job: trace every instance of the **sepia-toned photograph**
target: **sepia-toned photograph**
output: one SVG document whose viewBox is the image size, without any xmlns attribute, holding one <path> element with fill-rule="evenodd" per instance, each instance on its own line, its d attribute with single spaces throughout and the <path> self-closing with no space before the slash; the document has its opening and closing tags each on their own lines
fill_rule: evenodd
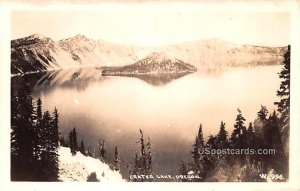
<svg viewBox="0 0 300 191">
<path fill-rule="evenodd" d="M 293 49 L 291 38 L 291 13 L 287 11 L 252 11 L 206 10 L 191 6 L 159 6 L 159 2 L 150 5 L 128 3 L 122 6 L 118 5 L 98 9 L 51 9 L 47 10 L 29 9 L 12 10 L 10 14 L 10 167 L 10 182 L 98 182 L 103 183 L 144 182 L 288 182 L 290 178 L 290 115 L 291 53 Z"/>
</svg>

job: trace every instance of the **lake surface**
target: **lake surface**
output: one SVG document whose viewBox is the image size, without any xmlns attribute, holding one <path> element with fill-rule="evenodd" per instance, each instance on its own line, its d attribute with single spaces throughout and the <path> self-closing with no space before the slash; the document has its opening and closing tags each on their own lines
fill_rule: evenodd
<svg viewBox="0 0 300 191">
<path fill-rule="evenodd" d="M 34 99 L 41 98 L 43 102 L 43 109 L 53 111 L 56 105 L 60 114 L 60 126 L 62 134 L 66 137 L 71 129 L 75 126 L 78 133 L 78 143 L 83 139 L 86 147 L 97 148 L 98 139 L 105 139 L 108 161 L 113 162 L 114 146 L 118 144 L 121 161 L 121 174 L 127 179 L 128 172 L 126 165 L 133 162 L 135 153 L 139 151 L 139 129 L 143 130 L 145 136 L 151 138 L 154 169 L 154 174 L 176 174 L 180 166 L 181 160 L 192 161 L 191 151 L 193 143 L 200 123 L 202 123 L 205 138 L 210 134 L 215 135 L 218 131 L 221 120 L 225 121 L 227 131 L 231 134 L 237 113 L 237 108 L 240 108 L 247 124 L 255 119 L 261 105 L 265 105 L 271 111 L 275 110 L 274 102 L 279 100 L 276 96 L 276 91 L 279 87 L 280 81 L 278 74 L 283 66 L 265 66 L 241 68 L 228 68 L 220 70 L 203 70 L 196 73 L 164 76 L 121 76 L 101 76 L 101 70 L 91 68 L 53 71 L 44 73 L 27 75 L 24 78 L 32 83 Z"/>
</svg>

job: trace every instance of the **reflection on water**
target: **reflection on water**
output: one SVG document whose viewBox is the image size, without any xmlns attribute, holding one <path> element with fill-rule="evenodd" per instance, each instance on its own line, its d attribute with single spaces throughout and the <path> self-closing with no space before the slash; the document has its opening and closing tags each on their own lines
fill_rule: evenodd
<svg viewBox="0 0 300 191">
<path fill-rule="evenodd" d="M 126 178 L 127 172 L 126 165 L 133 162 L 135 153 L 138 148 L 137 142 L 139 135 L 139 129 L 143 130 L 146 136 L 150 136 L 152 141 L 154 172 L 158 174 L 173 174 L 177 173 L 180 162 L 183 159 L 187 161 L 191 160 L 191 149 L 199 123 L 203 124 L 204 135 L 214 134 L 218 132 L 221 119 L 226 123 L 226 129 L 231 133 L 236 114 L 236 108 L 239 107 L 242 111 L 247 123 L 253 120 L 256 116 L 261 104 L 266 105 L 271 112 L 274 108 L 273 102 L 277 101 L 276 92 L 280 81 L 277 74 L 282 66 L 266 66 L 262 67 L 234 68 L 212 71 L 200 70 L 196 73 L 187 75 L 143 76 L 128 77 L 122 76 L 101 76 L 101 70 L 91 68 L 54 71 L 37 74 L 26 75 L 22 77 L 30 83 L 33 90 L 34 99 L 41 97 L 44 109 L 53 111 L 55 105 L 60 113 L 60 125 L 63 135 L 67 136 L 68 132 L 75 126 L 78 132 L 78 141 L 84 140 L 87 147 L 97 148 L 98 138 L 106 139 L 108 161 L 113 162 L 113 147 L 118 144 L 121 160 L 121 172 Z M 16 79 L 21 77 L 12 77 L 13 85 Z"/>
<path fill-rule="evenodd" d="M 118 75 L 120 76 L 127 77 L 131 77 L 139 79 L 144 81 L 154 86 L 162 86 L 167 84 L 174 80 L 178 79 L 191 73 L 162 73 L 160 74 L 140 74 L 136 75 L 132 74 L 133 75 Z M 117 74 L 116 76 L 118 76 Z"/>
<path fill-rule="evenodd" d="M 22 76 L 25 80 L 30 83 L 30 85 L 36 93 L 38 90 L 43 91 L 50 91 L 54 88 L 58 87 L 65 88 L 75 88 L 80 91 L 84 91 L 88 87 L 90 83 L 103 81 L 114 77 L 112 76 L 102 76 L 100 69 L 94 68 L 77 68 L 73 69 L 68 69 L 51 71 L 31 74 Z M 126 77 L 130 77 L 139 79 L 148 83 L 154 86 L 162 86 L 167 84 L 174 80 L 178 79 L 191 73 L 171 73 L 167 74 L 151 74 L 129 75 L 120 75 Z M 12 79 L 12 83 L 14 83 L 15 79 L 20 78 L 20 76 L 13 76 Z"/>
<path fill-rule="evenodd" d="M 67 88 L 75 88 L 80 91 L 82 91 L 86 89 L 90 83 L 94 82 L 98 82 L 106 79 L 108 77 L 105 77 L 101 75 L 101 71 L 93 68 L 75 68 L 73 69 L 68 69 L 51 71 L 36 73 L 28 75 L 23 75 L 22 78 L 23 78 L 28 82 L 29 82 L 31 87 L 33 88 L 35 92 L 39 90 L 44 91 L 49 91 L 56 87 Z M 15 79 L 19 78 L 21 76 L 16 76 L 12 77 L 12 83 L 13 83 Z"/>
</svg>

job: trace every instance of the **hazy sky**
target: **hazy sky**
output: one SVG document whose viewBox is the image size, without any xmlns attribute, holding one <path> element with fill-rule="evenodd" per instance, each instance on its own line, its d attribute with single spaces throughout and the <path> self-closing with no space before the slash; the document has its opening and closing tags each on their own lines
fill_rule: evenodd
<svg viewBox="0 0 300 191">
<path fill-rule="evenodd" d="M 104 40 L 124 44 L 157 45 L 171 44 L 210 38 L 221 38 L 228 41 L 240 44 L 249 44 L 275 46 L 283 46 L 290 43 L 290 18 L 289 13 L 281 12 L 209 12 L 205 12 L 195 9 L 168 9 L 167 7 L 163 9 L 157 9 L 154 7 L 137 7 L 130 6 L 116 9 L 102 9 L 98 11 L 16 11 L 12 12 L 12 39 L 23 37 L 36 33 L 44 35 L 56 40 L 72 37 L 78 34 L 83 34 L 90 38 Z"/>
</svg>

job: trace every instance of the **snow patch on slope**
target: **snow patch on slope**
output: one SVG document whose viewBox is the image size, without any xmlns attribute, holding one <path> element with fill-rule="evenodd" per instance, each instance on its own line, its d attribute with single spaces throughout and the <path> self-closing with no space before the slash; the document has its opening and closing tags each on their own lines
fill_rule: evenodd
<svg viewBox="0 0 300 191">
<path fill-rule="evenodd" d="M 79 152 L 74 156 L 73 157 L 70 151 L 70 148 L 62 147 L 60 147 L 58 151 L 59 157 L 59 180 L 64 181 L 87 181 L 87 177 L 92 173 L 95 172 L 100 182 L 124 182 L 125 180 L 123 179 L 118 171 L 111 170 L 108 165 L 95 158 L 89 157 L 83 155 Z"/>
</svg>

